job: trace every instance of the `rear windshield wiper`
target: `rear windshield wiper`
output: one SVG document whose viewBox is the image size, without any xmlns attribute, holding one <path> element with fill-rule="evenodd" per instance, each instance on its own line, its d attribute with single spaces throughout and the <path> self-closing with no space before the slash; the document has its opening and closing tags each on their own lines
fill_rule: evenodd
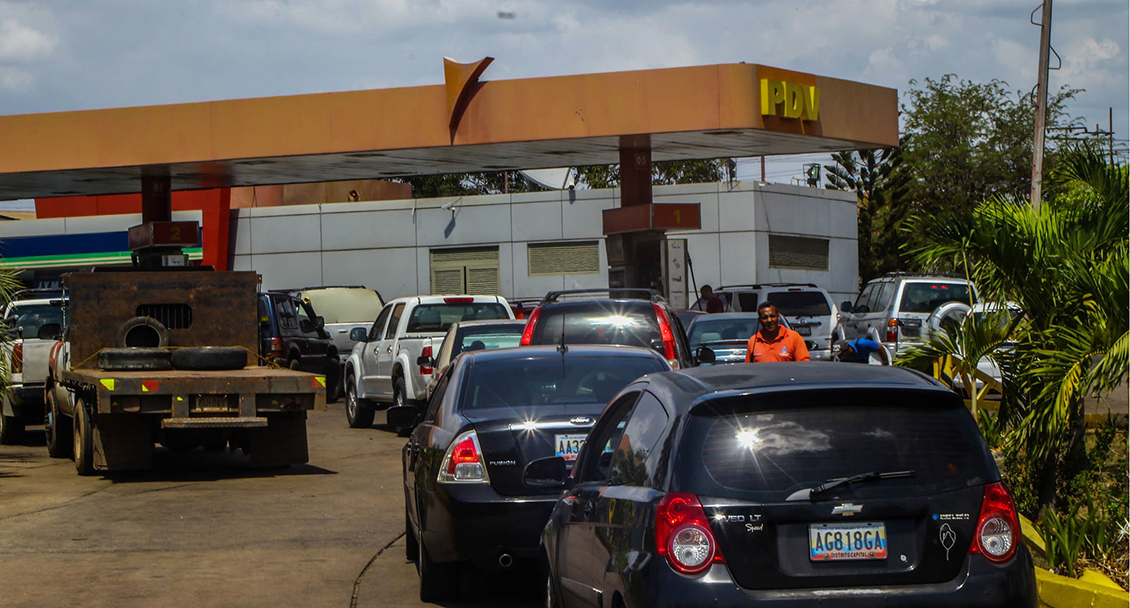
<svg viewBox="0 0 1130 608">
<path fill-rule="evenodd" d="M 880 472 L 873 471 L 859 474 L 848 477 L 829 480 L 820 485 L 810 488 L 806 488 L 793 493 L 785 500 L 789 501 L 812 500 L 818 495 L 840 487 L 847 486 L 855 483 L 889 479 L 912 477 L 915 473 L 912 469 L 902 471 Z"/>
</svg>

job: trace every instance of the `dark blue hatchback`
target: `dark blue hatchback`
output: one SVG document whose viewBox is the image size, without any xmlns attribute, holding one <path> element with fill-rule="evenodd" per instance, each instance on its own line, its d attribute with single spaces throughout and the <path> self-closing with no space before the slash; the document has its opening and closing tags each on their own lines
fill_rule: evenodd
<svg viewBox="0 0 1130 608">
<path fill-rule="evenodd" d="M 905 369 L 821 363 L 763 363 L 707 367 L 652 375 L 626 387 L 600 416 L 567 479 L 563 461 L 551 457 L 531 463 L 525 471 L 526 482 L 566 487 L 543 534 L 549 606 L 877 606 L 1036 606 L 1036 589 L 1031 557 L 1021 541 L 1017 511 L 974 421 L 958 396 L 928 377 Z"/>
</svg>

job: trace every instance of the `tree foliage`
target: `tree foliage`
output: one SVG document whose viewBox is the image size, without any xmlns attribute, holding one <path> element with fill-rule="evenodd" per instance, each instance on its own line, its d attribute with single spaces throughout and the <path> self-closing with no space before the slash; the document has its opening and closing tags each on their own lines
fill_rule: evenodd
<svg viewBox="0 0 1130 608">
<path fill-rule="evenodd" d="M 724 178 L 727 159 L 712 159 L 708 160 L 666 161 L 652 163 L 652 185 L 666 185 L 692 183 L 708 183 L 720 181 Z M 578 167 L 578 181 L 593 189 L 620 187 L 619 164 Z"/>
<path fill-rule="evenodd" d="M 1084 147 L 1065 150 L 1048 180 L 1050 196 L 1037 212 L 1016 196 L 995 196 L 970 210 L 919 216 L 910 220 L 910 229 L 921 234 L 925 242 L 915 253 L 917 261 L 927 266 L 947 262 L 977 283 L 983 300 L 1018 302 L 1025 316 L 1009 333 L 1016 346 L 1001 364 L 1005 387 L 1002 404 L 1002 423 L 1011 426 L 1005 444 L 1031 462 L 1039 505 L 1052 504 L 1083 459 L 1083 397 L 1108 393 L 1124 380 L 1130 361 L 1130 260 L 1126 225 L 1130 224 L 1130 179 L 1125 165 L 1109 165 L 1100 151 Z M 942 353 L 954 346 L 935 339 L 928 347 Z M 993 346 L 984 344 L 970 350 L 975 355 Z"/>
<path fill-rule="evenodd" d="M 485 172 L 416 176 L 402 178 L 397 181 L 412 184 L 413 198 L 432 198 L 497 194 L 505 192 L 515 193 L 545 191 L 546 189 L 521 176 L 516 170 L 507 172 Z"/>
<path fill-rule="evenodd" d="M 986 84 L 963 80 L 949 73 L 938 80 L 927 78 L 921 85 L 913 79 L 901 109 L 903 118 L 903 161 L 913 177 L 912 195 L 918 208 L 930 214 L 941 210 L 968 209 L 997 195 L 1025 201 L 1030 193 L 1032 152 L 1036 105 L 1033 92 L 1010 92 L 1005 81 L 994 80 Z M 1080 90 L 1064 87 L 1047 98 L 1047 127 L 1052 128 L 1073 124 L 1064 107 Z M 1054 167 L 1056 151 L 1054 147 L 1048 150 L 1044 167 Z"/>
</svg>

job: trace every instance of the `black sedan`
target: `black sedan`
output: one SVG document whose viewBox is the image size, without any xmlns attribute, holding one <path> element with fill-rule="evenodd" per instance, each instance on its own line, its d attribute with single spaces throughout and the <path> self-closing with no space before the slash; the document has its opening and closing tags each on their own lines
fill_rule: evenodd
<svg viewBox="0 0 1130 608">
<path fill-rule="evenodd" d="M 1021 542 L 1017 511 L 974 421 L 958 396 L 932 379 L 905 369 L 824 363 L 745 363 L 654 374 L 630 385 L 613 400 L 593 428 L 569 479 L 563 461 L 552 456 L 529 464 L 523 476 L 528 483 L 567 486 L 543 534 L 548 606 L 851 606 L 1037 606 L 1032 558 Z"/>
<path fill-rule="evenodd" d="M 457 597 L 459 569 L 468 564 L 483 569 L 511 568 L 518 560 L 537 564 L 539 537 L 561 490 L 525 484 L 522 471 L 528 462 L 545 457 L 558 457 L 564 471 L 575 458 L 596 418 L 616 392 L 643 375 L 671 369 L 663 357 L 649 348 L 573 345 L 464 352 L 444 371 L 419 425 L 413 431 L 403 452 L 407 557 L 418 561 L 421 600 L 432 601 Z M 414 420 L 415 407 L 390 409 L 389 423 L 409 427 Z"/>
</svg>

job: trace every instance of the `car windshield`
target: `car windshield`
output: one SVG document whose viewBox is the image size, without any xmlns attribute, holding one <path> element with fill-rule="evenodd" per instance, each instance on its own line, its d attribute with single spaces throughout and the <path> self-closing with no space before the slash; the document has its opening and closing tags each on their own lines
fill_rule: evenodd
<svg viewBox="0 0 1130 608">
<path fill-rule="evenodd" d="M 308 300 L 319 315 L 323 317 L 326 324 L 343 323 L 370 323 L 378 316 L 384 304 L 377 292 L 370 289 L 360 288 L 327 288 L 302 292 L 303 297 Z"/>
<path fill-rule="evenodd" d="M 9 329 L 19 330 L 18 338 L 27 339 L 37 338 L 40 327 L 48 323 L 62 324 L 62 309 L 58 306 L 47 304 L 20 304 L 12 307 L 9 311 L 7 322 Z"/>
<path fill-rule="evenodd" d="M 706 316 L 695 319 L 688 330 L 688 338 L 692 351 L 701 345 L 727 341 L 740 341 L 745 344 L 759 329 L 759 322 L 756 314 L 752 314 L 742 317 L 726 317 Z"/>
<path fill-rule="evenodd" d="M 646 374 L 666 370 L 665 364 L 657 358 L 640 356 L 615 358 L 601 357 L 554 356 L 534 359 L 508 359 L 474 363 L 469 370 L 462 398 L 463 410 L 506 407 L 511 408 L 545 405 L 591 404 L 606 404 L 627 384 Z"/>
<path fill-rule="evenodd" d="M 681 463 L 679 490 L 717 496 L 734 496 L 763 501 L 785 500 L 792 492 L 865 471 L 915 471 L 914 477 L 852 488 L 856 495 L 893 496 L 912 488 L 921 493 L 936 493 L 994 481 L 997 476 L 991 457 L 970 414 L 958 403 L 944 396 L 907 391 L 856 390 L 852 391 L 809 391 L 735 397 L 709 401 L 693 409 L 677 460 Z"/>
<path fill-rule="evenodd" d="M 904 287 L 900 307 L 901 312 L 916 313 L 930 313 L 946 302 L 957 301 L 972 305 L 970 289 L 969 285 L 964 283 L 944 282 L 907 282 Z"/>
<path fill-rule="evenodd" d="M 781 291 L 767 293 L 767 300 L 774 304 L 780 314 L 790 317 L 807 317 L 832 315 L 832 310 L 825 296 L 819 291 Z"/>
<path fill-rule="evenodd" d="M 531 337 L 531 344 L 556 344 L 564 340 L 566 344 L 610 344 L 649 347 L 663 353 L 662 337 L 651 302 L 619 302 L 599 301 L 585 303 L 581 305 L 571 303 L 559 306 L 550 306 L 542 309 Z"/>
<path fill-rule="evenodd" d="M 458 338 L 452 349 L 451 357 L 465 351 L 485 350 L 515 347 L 519 346 L 520 340 L 524 329 L 524 325 L 516 323 L 504 326 L 490 326 L 466 328 L 458 332 Z"/>
<path fill-rule="evenodd" d="M 508 319 L 507 308 L 501 304 L 494 302 L 485 303 L 453 303 L 425 304 L 417 306 L 413 311 L 407 327 L 407 332 L 446 332 L 452 324 L 458 321 L 473 320 Z"/>
</svg>

